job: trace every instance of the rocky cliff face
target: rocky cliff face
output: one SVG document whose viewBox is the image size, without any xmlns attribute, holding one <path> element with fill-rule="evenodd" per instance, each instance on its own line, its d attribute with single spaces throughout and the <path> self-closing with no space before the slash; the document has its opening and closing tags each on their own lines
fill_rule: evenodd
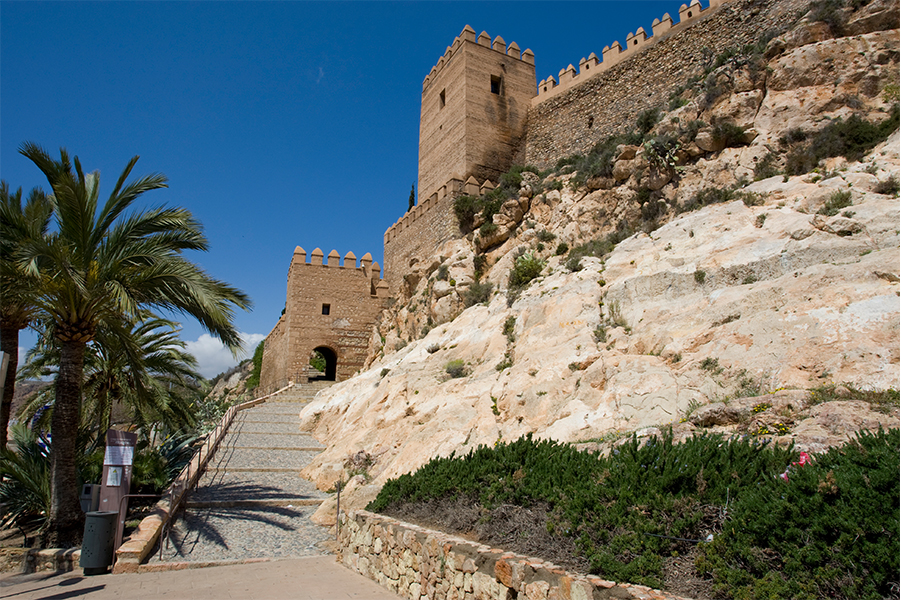
<svg viewBox="0 0 901 600">
<path fill-rule="evenodd" d="M 898 99 L 898 3 L 875 1 L 833 25 L 807 17 L 749 58 L 736 56 L 709 70 L 680 93 L 652 132 L 670 143 L 662 152 L 651 144 L 618 147 L 612 171 L 573 186 L 575 172 L 526 177 L 519 196 L 506 202 L 482 233 L 447 243 L 433 260 L 407 276 L 404 295 L 384 316 L 374 335 L 367 370 L 320 393 L 301 415 L 306 427 L 329 447 L 305 471 L 323 490 L 354 473 L 346 494 L 351 506 L 365 505 L 386 479 L 413 470 L 431 458 L 529 434 L 577 443 L 606 444 L 629 432 L 644 434 L 671 423 L 682 436 L 702 427 L 762 435 L 817 452 L 861 427 L 897 426 L 898 408 L 872 405 L 854 390 L 897 389 L 899 373 L 899 132 L 856 160 L 828 158 L 794 176 L 806 157 L 791 143 L 839 118 L 883 122 Z M 636 231 L 604 256 L 572 260 L 554 254 L 560 242 L 573 247 L 625 227 Z M 506 293 L 514 260 L 526 250 L 547 263 L 539 276 L 517 295 Z M 488 302 L 463 308 L 478 276 L 495 287 Z M 820 404 L 806 390 L 832 385 L 834 403 Z M 334 506 L 317 512 L 319 521 L 334 519 Z"/>
</svg>

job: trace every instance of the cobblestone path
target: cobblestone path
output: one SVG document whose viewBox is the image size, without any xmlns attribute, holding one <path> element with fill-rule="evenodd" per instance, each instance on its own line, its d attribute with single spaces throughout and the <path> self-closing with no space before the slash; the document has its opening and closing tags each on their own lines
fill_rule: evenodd
<svg viewBox="0 0 901 600">
<path fill-rule="evenodd" d="M 299 473 L 323 448 L 313 437 L 299 431 L 299 413 L 318 391 L 329 384 L 322 382 L 298 386 L 264 403 L 238 413 L 195 490 L 188 496 L 185 508 L 163 546 L 162 553 L 157 549 L 149 562 L 198 562 L 269 558 L 299 557 L 326 554 L 323 544 L 329 537 L 328 530 L 311 522 L 309 518 L 328 495 L 317 490 L 311 482 L 300 477 Z"/>
</svg>

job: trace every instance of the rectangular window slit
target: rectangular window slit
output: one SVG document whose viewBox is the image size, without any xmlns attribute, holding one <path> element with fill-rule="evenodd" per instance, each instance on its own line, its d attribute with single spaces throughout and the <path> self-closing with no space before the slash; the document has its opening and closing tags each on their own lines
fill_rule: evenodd
<svg viewBox="0 0 901 600">
<path fill-rule="evenodd" d="M 329 315 L 330 313 L 330 304 L 322 304 L 322 315 Z"/>
</svg>

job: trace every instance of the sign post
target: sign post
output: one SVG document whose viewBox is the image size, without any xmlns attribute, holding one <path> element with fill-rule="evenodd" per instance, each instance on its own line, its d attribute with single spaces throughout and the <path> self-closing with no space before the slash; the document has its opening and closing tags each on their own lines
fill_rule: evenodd
<svg viewBox="0 0 901 600">
<path fill-rule="evenodd" d="M 107 433 L 100 496 L 100 511 L 110 511 L 118 513 L 114 550 L 121 546 L 127 509 L 127 500 L 125 496 L 129 493 L 135 445 L 137 441 L 137 434 L 109 429 Z"/>
</svg>

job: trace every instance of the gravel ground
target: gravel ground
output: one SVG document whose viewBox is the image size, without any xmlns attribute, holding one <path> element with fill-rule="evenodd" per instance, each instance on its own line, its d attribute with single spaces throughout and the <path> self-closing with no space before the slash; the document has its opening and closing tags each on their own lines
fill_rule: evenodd
<svg viewBox="0 0 901 600">
<path fill-rule="evenodd" d="M 301 403 L 267 403 L 239 412 L 196 488 L 187 499 L 189 503 L 241 502 L 241 506 L 226 508 L 221 505 L 204 508 L 187 508 L 168 536 L 168 549 L 164 541 L 162 559 L 158 547 L 149 562 L 197 562 L 259 558 L 283 558 L 326 554 L 321 544 L 330 538 L 327 529 L 312 523 L 309 518 L 318 507 L 306 505 L 312 500 L 324 500 L 329 495 L 316 489 L 313 483 L 300 477 L 299 471 L 313 460 L 322 446 L 311 435 L 299 432 L 299 415 Z M 278 502 L 279 506 L 264 505 Z"/>
<path fill-rule="evenodd" d="M 188 510 L 179 520 L 170 535 L 168 551 L 164 545 L 162 561 L 160 561 L 158 548 L 152 562 L 213 561 L 268 557 L 281 558 L 318 555 L 327 553 L 316 546 L 331 538 L 326 528 L 313 524 L 309 519 L 317 507 L 259 507 L 244 508 Z"/>
</svg>

